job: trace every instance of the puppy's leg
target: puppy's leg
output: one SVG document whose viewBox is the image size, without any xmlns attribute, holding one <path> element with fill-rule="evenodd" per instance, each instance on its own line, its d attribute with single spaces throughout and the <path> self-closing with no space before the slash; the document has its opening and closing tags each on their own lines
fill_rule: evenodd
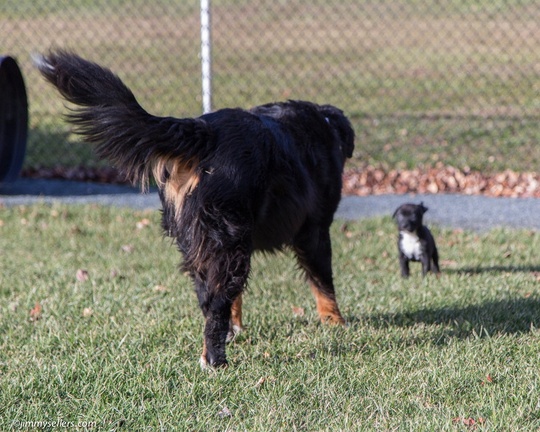
<svg viewBox="0 0 540 432">
<path fill-rule="evenodd" d="M 438 251 L 435 245 L 434 246 L 432 257 L 433 269 L 434 273 L 439 274 L 440 274 L 439 261 Z"/>
<path fill-rule="evenodd" d="M 295 240 L 294 247 L 300 265 L 305 271 L 311 289 L 315 297 L 317 305 L 317 310 L 321 321 L 336 324 L 345 324 L 345 321 L 340 312 L 336 299 L 333 282 L 332 269 L 332 257 L 330 236 L 328 228 L 315 227 L 311 229 L 307 229 Z"/>
<path fill-rule="evenodd" d="M 410 276 L 409 261 L 405 255 L 400 251 L 399 258 L 401 272 L 401 276 L 404 278 L 408 278 Z"/>
<path fill-rule="evenodd" d="M 431 269 L 431 257 L 426 253 L 425 252 L 422 256 L 421 260 L 422 268 L 422 276 L 425 276 Z"/>
</svg>

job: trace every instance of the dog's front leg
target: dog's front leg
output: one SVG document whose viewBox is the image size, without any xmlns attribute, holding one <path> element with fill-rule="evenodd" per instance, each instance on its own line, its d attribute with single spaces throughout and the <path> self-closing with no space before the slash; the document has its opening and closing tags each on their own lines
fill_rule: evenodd
<svg viewBox="0 0 540 432">
<path fill-rule="evenodd" d="M 426 275 L 431 269 L 431 257 L 426 253 L 424 253 L 421 258 L 422 270 L 422 276 L 426 276 Z"/>
<path fill-rule="evenodd" d="M 239 245 L 238 247 L 232 246 L 230 251 L 224 250 L 217 252 L 204 270 L 199 272 L 195 279 L 195 283 L 200 306 L 205 318 L 204 341 L 203 352 L 201 358 L 201 367 L 223 367 L 227 366 L 225 347 L 231 323 L 241 326 L 241 294 L 247 280 L 250 268 L 250 248 Z"/>
<path fill-rule="evenodd" d="M 433 271 L 437 274 L 441 273 L 440 272 L 439 261 L 438 251 L 435 245 L 434 248 L 432 256 Z"/>
<path fill-rule="evenodd" d="M 201 277 L 195 277 L 195 285 L 199 303 L 205 319 L 203 350 L 200 361 L 202 368 L 227 366 L 225 349 L 225 345 L 228 332 L 232 301 L 227 299 L 223 292 L 211 289 L 206 281 Z"/>
<path fill-rule="evenodd" d="M 225 347 L 229 326 L 230 307 L 226 305 L 222 308 L 207 312 L 205 323 L 203 351 L 200 361 L 202 368 L 213 367 L 213 368 L 226 367 L 228 363 L 226 357 Z"/>
<path fill-rule="evenodd" d="M 410 276 L 409 261 L 405 255 L 400 249 L 399 256 L 399 261 L 400 265 L 401 275 L 403 278 L 407 278 Z"/>
</svg>

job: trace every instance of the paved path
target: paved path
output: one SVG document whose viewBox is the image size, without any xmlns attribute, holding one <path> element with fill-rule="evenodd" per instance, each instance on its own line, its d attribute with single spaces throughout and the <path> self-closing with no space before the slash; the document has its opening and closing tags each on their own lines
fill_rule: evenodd
<svg viewBox="0 0 540 432">
<path fill-rule="evenodd" d="M 530 198 L 525 199 L 513 198 L 495 198 L 479 196 L 449 195 L 386 195 L 363 197 L 344 197 L 336 215 L 336 219 L 346 219 L 351 220 L 392 214 L 399 205 L 406 202 L 423 202 L 429 209 L 425 219 L 429 224 L 437 224 L 441 226 L 478 230 L 484 230 L 498 226 L 534 229 L 540 230 L 540 199 Z M 58 180 L 44 180 L 22 179 L 14 183 L 0 185 L 0 204 L 5 206 L 24 205 L 41 202 L 45 203 L 60 202 L 71 204 L 95 203 L 140 209 L 157 209 L 162 208 L 155 190 L 147 194 L 141 194 L 138 189 L 126 186 L 87 183 Z"/>
</svg>

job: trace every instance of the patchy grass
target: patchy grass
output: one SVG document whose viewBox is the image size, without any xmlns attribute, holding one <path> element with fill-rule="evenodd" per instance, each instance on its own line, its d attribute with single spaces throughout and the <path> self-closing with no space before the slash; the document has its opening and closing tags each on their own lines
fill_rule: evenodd
<svg viewBox="0 0 540 432">
<path fill-rule="evenodd" d="M 0 218 L 0 422 L 3 430 L 35 430 L 29 422 L 61 421 L 95 423 L 91 430 L 376 430 L 461 431 L 474 422 L 478 430 L 538 430 L 540 426 L 540 381 L 538 377 L 540 346 L 539 232 L 502 230 L 480 233 L 432 227 L 440 248 L 443 276 L 421 279 L 419 266 L 413 266 L 410 280 L 400 279 L 395 248 L 395 229 L 389 217 L 344 225 L 338 221 L 333 226 L 334 264 L 340 306 L 350 325 L 345 329 L 319 325 L 313 301 L 289 254 L 273 256 L 256 255 L 245 305 L 247 332 L 227 347 L 231 367 L 209 374 L 198 369 L 203 323 L 190 282 L 176 269 L 180 258 L 171 241 L 161 238 L 158 213 L 137 212 L 97 206 L 35 206 L 1 209 Z"/>
</svg>

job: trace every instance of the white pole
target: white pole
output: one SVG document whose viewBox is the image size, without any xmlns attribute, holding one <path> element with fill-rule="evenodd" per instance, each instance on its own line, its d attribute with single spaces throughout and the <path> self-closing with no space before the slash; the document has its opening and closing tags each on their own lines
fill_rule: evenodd
<svg viewBox="0 0 540 432">
<path fill-rule="evenodd" d="M 202 95 L 203 113 L 209 113 L 212 109 L 212 79 L 211 56 L 211 33 L 210 0 L 201 0 L 200 4 L 201 12 L 201 52 L 202 74 Z"/>
</svg>

